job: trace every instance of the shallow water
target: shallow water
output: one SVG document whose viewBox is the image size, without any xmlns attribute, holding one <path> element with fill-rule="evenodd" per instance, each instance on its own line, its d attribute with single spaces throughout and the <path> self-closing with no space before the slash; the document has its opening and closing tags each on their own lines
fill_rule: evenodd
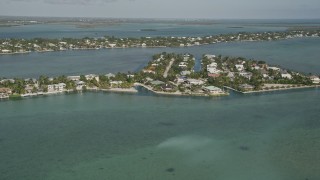
<svg viewBox="0 0 320 180">
<path fill-rule="evenodd" d="M 265 61 L 271 64 L 280 65 L 285 68 L 303 72 L 319 74 L 320 70 L 320 56 L 319 52 L 320 42 L 320 38 L 307 38 L 305 39 L 295 39 L 279 41 L 259 42 L 237 42 L 182 48 L 140 48 L 118 49 L 86 50 L 59 52 L 37 53 L 14 55 L 6 55 L 0 56 L 0 77 L 38 77 L 41 75 L 55 76 L 64 75 L 74 75 L 96 73 L 105 74 L 109 72 L 118 72 L 137 71 L 144 67 L 154 54 L 163 52 L 190 53 L 195 55 L 197 59 L 201 59 L 203 54 L 220 54 L 226 56 L 243 56 L 248 58 L 252 58 Z"/>
<path fill-rule="evenodd" d="M 249 32 L 279 31 L 287 30 L 288 24 L 279 24 L 275 21 L 270 23 L 261 21 L 259 23 L 248 21 L 234 21 L 219 21 L 215 24 L 209 25 L 186 25 L 174 23 L 122 23 L 114 25 L 100 26 L 89 28 L 80 28 L 73 25 L 61 24 L 46 24 L 28 25 L 8 27 L 0 27 L 0 38 L 26 38 L 26 39 L 39 37 L 46 38 L 58 38 L 69 37 L 73 38 L 94 37 L 112 36 L 121 37 L 143 37 L 148 36 L 152 37 L 163 36 L 201 36 L 216 35 L 226 33 Z M 310 22 L 306 25 L 312 25 L 313 23 L 320 24 L 317 20 Z M 301 22 L 294 22 L 297 26 L 301 25 Z M 140 31 L 144 29 L 152 29 L 152 31 Z M 231 28 L 236 26 L 242 28 Z"/>
<path fill-rule="evenodd" d="M 281 180 L 320 179 L 320 170 L 318 165 L 320 161 L 319 151 L 320 123 L 319 89 L 310 89 L 255 95 L 243 95 L 233 94 L 229 97 L 217 98 L 198 98 L 155 96 L 145 91 L 136 95 L 105 93 L 89 93 L 52 96 L 26 99 L 18 101 L 6 101 L 0 102 L 0 179 L 33 179 L 191 179 L 277 179 Z"/>
</svg>

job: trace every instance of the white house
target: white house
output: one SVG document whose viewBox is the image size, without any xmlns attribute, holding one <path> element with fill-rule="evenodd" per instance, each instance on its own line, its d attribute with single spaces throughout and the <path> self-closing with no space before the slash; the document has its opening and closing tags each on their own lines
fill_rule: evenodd
<svg viewBox="0 0 320 180">
<path fill-rule="evenodd" d="M 112 48 L 116 47 L 116 44 L 113 44 L 109 43 L 108 45 Z"/>
<path fill-rule="evenodd" d="M 99 76 L 94 74 L 88 74 L 90 75 L 85 75 L 85 78 L 88 80 L 90 80 L 97 79 L 95 80 L 99 82 Z"/>
<path fill-rule="evenodd" d="M 280 68 L 276 67 L 269 67 L 266 69 L 270 70 L 269 69 L 276 71 L 280 71 Z"/>
<path fill-rule="evenodd" d="M 207 65 L 207 69 L 208 67 L 212 67 L 216 68 L 218 66 L 216 62 L 212 62 L 211 64 Z"/>
<path fill-rule="evenodd" d="M 75 81 L 79 81 L 80 80 L 80 76 L 67 76 L 67 79 L 70 80 Z"/>
<path fill-rule="evenodd" d="M 210 54 L 205 54 L 204 56 L 209 59 L 213 59 L 216 58 L 216 55 Z"/>
<path fill-rule="evenodd" d="M 282 71 L 281 74 L 282 79 L 283 78 L 292 79 L 292 75 L 290 74 L 286 71 Z"/>
<path fill-rule="evenodd" d="M 4 49 L 3 48 L 2 53 L 11 53 L 13 51 L 5 49 Z"/>
<path fill-rule="evenodd" d="M 76 84 L 76 89 L 78 90 L 82 90 L 85 85 L 85 82 L 81 81 L 77 81 L 75 82 Z"/>
<path fill-rule="evenodd" d="M 188 84 L 193 85 L 200 85 L 204 84 L 204 81 L 196 79 L 188 79 L 186 80 Z"/>
<path fill-rule="evenodd" d="M 320 78 L 317 76 L 311 76 L 310 78 L 313 83 L 315 84 L 319 84 L 320 82 Z"/>
<path fill-rule="evenodd" d="M 66 86 L 66 84 L 64 83 L 60 83 L 58 84 L 48 85 L 48 92 L 63 92 Z"/>
<path fill-rule="evenodd" d="M 211 68 L 207 68 L 207 72 L 211 74 L 218 74 L 222 72 L 222 71 L 217 69 L 213 67 L 209 67 Z"/>
<path fill-rule="evenodd" d="M 48 92 L 54 92 L 55 90 L 54 85 L 48 85 L 47 88 L 48 88 Z"/>
<path fill-rule="evenodd" d="M 185 62 L 180 62 L 178 66 L 183 68 L 187 67 L 187 63 Z"/>
<path fill-rule="evenodd" d="M 208 87 L 204 87 L 203 90 L 204 91 L 210 94 L 220 94 L 224 93 L 223 90 L 217 87 L 213 86 L 206 86 Z"/>
<path fill-rule="evenodd" d="M 113 85 L 119 85 L 123 83 L 123 81 L 111 81 L 110 84 Z"/>
<path fill-rule="evenodd" d="M 238 71 L 243 71 L 244 70 L 244 66 L 241 64 L 236 64 L 235 66 Z"/>
</svg>

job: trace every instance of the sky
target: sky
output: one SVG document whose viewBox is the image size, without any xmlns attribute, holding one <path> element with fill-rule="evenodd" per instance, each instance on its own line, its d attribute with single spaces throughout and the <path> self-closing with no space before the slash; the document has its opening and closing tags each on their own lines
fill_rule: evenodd
<svg viewBox="0 0 320 180">
<path fill-rule="evenodd" d="M 0 15 L 17 16 L 37 16 L 70 17 L 96 17 L 119 18 L 181 18 L 185 19 L 194 18 L 221 19 L 320 19 L 320 0 L 245 0 L 0 0 Z"/>
</svg>

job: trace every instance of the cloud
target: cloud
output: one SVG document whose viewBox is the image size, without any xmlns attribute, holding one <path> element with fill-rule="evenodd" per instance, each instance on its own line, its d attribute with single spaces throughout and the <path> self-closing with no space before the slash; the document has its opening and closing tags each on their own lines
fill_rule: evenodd
<svg viewBox="0 0 320 180">
<path fill-rule="evenodd" d="M 72 5 L 82 5 L 99 4 L 104 4 L 113 2 L 122 1 L 135 1 L 133 0 L 11 0 L 11 2 L 24 2 L 28 3 L 35 2 L 40 2 L 48 4 L 56 4 L 61 5 L 59 4 Z"/>
</svg>

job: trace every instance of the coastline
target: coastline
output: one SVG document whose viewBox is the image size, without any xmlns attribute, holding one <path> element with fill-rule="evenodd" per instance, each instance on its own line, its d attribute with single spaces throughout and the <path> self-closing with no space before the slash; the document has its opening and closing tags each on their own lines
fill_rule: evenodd
<svg viewBox="0 0 320 180">
<path fill-rule="evenodd" d="M 183 93 L 178 91 L 174 92 L 170 92 L 156 91 L 154 90 L 150 87 L 146 85 L 140 83 L 136 83 L 135 82 L 134 87 L 128 88 L 114 88 L 106 89 L 88 88 L 87 91 L 94 92 L 104 92 L 123 93 L 134 94 L 139 92 L 135 87 L 142 87 L 153 93 L 157 95 L 175 96 L 204 97 L 218 97 L 227 96 L 230 94 L 228 93 L 214 94 L 208 95 L 210 94 L 200 93 L 195 93 L 191 94 L 187 93 Z M 304 89 L 319 88 L 320 86 L 320 85 L 314 85 L 310 86 L 303 86 L 297 87 L 283 88 L 266 90 L 250 91 L 239 91 L 234 89 L 230 87 L 224 86 L 224 88 L 243 94 L 257 94 L 267 92 L 287 91 L 289 90 Z M 41 92 L 35 93 L 21 94 L 20 97 L 22 98 L 35 97 L 42 96 L 57 95 L 61 94 L 62 95 L 68 93 L 77 92 L 81 92 L 83 91 L 71 90 L 63 90 L 65 91 L 53 92 Z M 0 100 L 9 100 L 12 98 L 8 97 L 4 97 L 6 98 L 0 98 Z"/>
<path fill-rule="evenodd" d="M 238 42 L 257 42 L 274 41 L 287 40 L 291 39 L 312 38 L 319 38 L 320 36 L 308 36 L 304 35 L 298 36 L 299 35 L 292 36 L 280 37 L 276 39 L 236 39 L 228 40 L 224 39 L 222 40 L 218 40 L 223 34 L 221 35 L 214 38 L 216 38 L 214 41 L 210 42 L 204 42 L 196 44 L 192 44 L 193 41 L 187 43 L 182 46 L 177 45 L 167 46 L 158 46 L 138 45 L 130 46 L 126 45 L 122 47 L 110 47 L 104 46 L 96 47 L 92 48 L 92 47 L 83 48 L 77 47 L 73 48 L 69 47 L 70 48 L 64 48 L 56 50 L 51 49 L 41 50 L 27 51 L 25 50 L 21 52 L 17 51 L 18 52 L 1 52 L 0 50 L 0 55 L 8 55 L 21 54 L 25 54 L 33 52 L 37 52 L 41 53 L 50 52 L 70 51 L 77 50 L 91 50 L 112 49 L 119 49 L 140 48 L 185 48 L 197 46 L 202 46 L 206 45 L 223 43 Z M 236 35 L 238 34 L 233 34 L 232 33 L 232 37 Z M 191 37 L 186 38 L 190 40 Z M 228 35 L 226 36 L 231 36 L 231 35 L 226 34 Z M 275 32 L 273 33 L 277 33 L 279 32 Z M 204 37 L 201 38 L 205 39 Z M 164 38 L 166 37 L 161 37 Z"/>
<path fill-rule="evenodd" d="M 139 83 L 135 83 L 134 86 L 139 86 L 144 88 L 156 94 L 160 95 L 164 95 L 179 96 L 202 96 L 211 97 L 209 96 L 213 97 L 224 96 L 230 95 L 228 93 L 212 94 L 211 95 L 203 93 L 192 93 L 194 94 L 179 92 L 181 91 L 172 92 L 156 91 L 152 89 L 152 87 Z"/>
<path fill-rule="evenodd" d="M 267 89 L 252 91 L 240 91 L 230 87 L 226 86 L 223 87 L 226 88 L 235 92 L 237 92 L 243 94 L 250 94 L 259 93 L 270 92 L 283 91 L 299 89 L 303 89 L 316 88 L 320 87 L 320 85 L 312 85 L 310 86 L 304 85 L 297 87 L 290 87 L 280 88 L 268 89 L 267 91 Z"/>
</svg>

